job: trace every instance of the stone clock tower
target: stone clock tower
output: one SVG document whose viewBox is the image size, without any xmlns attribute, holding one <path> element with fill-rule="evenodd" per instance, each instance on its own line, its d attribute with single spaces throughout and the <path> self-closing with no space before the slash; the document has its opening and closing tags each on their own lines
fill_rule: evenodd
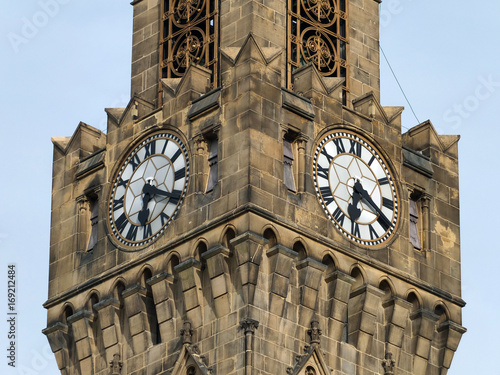
<svg viewBox="0 0 500 375">
<path fill-rule="evenodd" d="M 461 296 L 457 136 L 438 135 L 429 120 L 401 134 L 401 108 L 380 106 L 378 27 L 379 0 L 190 0 L 134 0 L 131 100 L 126 108 L 108 108 L 107 134 L 81 122 L 71 137 L 53 137 L 54 150 L 49 295 L 45 306 L 48 311 L 46 334 L 62 374 L 197 375 L 304 375 L 447 374 L 462 334 L 461 309 L 465 304 Z"/>
</svg>

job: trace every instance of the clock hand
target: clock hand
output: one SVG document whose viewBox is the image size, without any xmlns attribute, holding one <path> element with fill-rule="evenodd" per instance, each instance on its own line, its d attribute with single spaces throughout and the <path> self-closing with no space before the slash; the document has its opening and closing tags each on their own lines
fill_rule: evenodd
<svg viewBox="0 0 500 375">
<path fill-rule="evenodd" d="M 160 195 L 165 196 L 170 198 L 179 199 L 180 197 L 180 192 L 170 192 L 159 189 L 154 186 L 155 185 L 145 184 L 143 188 L 143 194 L 154 195 Z"/>
<path fill-rule="evenodd" d="M 146 192 L 143 197 L 143 206 L 141 211 L 139 212 L 138 217 L 139 221 L 143 227 L 145 225 L 149 216 L 149 213 L 148 204 L 151 199 L 151 194 L 148 193 L 150 192 Z M 147 183 L 145 186 L 149 186 Z M 143 193 L 145 189 L 143 187 Z"/>
<path fill-rule="evenodd" d="M 354 185 L 354 191 L 358 192 L 361 196 L 361 198 L 365 200 L 375 211 L 379 216 L 377 220 L 383 228 L 385 230 L 389 229 L 391 225 L 391 222 L 385 215 L 378 206 L 373 201 L 368 193 L 365 189 L 364 190 L 361 183 L 358 179 Z"/>
<path fill-rule="evenodd" d="M 357 208 L 358 203 L 361 198 L 361 196 L 358 191 L 354 190 L 352 197 L 352 201 L 353 202 L 348 205 L 348 214 L 352 221 L 354 221 L 358 219 L 361 213 L 361 209 Z"/>
</svg>

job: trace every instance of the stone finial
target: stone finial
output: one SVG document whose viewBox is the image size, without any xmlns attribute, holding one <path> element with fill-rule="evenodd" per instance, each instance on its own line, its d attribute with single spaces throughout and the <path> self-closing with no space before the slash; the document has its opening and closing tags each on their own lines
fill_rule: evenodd
<svg viewBox="0 0 500 375">
<path fill-rule="evenodd" d="M 320 337 L 322 334 L 321 328 L 320 330 L 319 327 L 319 322 L 315 320 L 311 322 L 311 329 L 310 329 L 306 332 L 310 335 L 311 339 L 311 344 L 320 344 Z"/>
<path fill-rule="evenodd" d="M 119 354 L 115 354 L 113 355 L 113 359 L 114 360 L 110 361 L 110 370 L 111 368 L 110 374 L 113 375 L 121 375 L 122 363 L 120 360 L 121 358 Z"/>
<path fill-rule="evenodd" d="M 188 344 L 188 345 L 192 344 L 192 337 L 193 331 L 191 328 L 191 323 L 187 321 L 185 321 L 183 327 L 180 332 L 181 335 L 183 340 L 183 344 Z"/>
<path fill-rule="evenodd" d="M 384 375 L 392 375 L 394 374 L 395 360 L 392 359 L 392 354 L 391 352 L 387 352 L 385 355 L 385 359 L 383 360 L 382 365 L 384 369 Z"/>
</svg>

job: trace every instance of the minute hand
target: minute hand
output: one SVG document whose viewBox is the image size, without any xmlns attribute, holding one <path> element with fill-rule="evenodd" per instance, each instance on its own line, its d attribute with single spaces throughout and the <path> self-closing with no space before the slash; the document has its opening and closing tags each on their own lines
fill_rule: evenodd
<svg viewBox="0 0 500 375">
<path fill-rule="evenodd" d="M 385 215 L 378 206 L 373 201 L 368 193 L 362 186 L 360 181 L 356 181 L 354 185 L 354 190 L 361 194 L 362 199 L 364 199 L 375 211 L 378 215 L 379 215 L 377 220 L 383 228 L 384 230 L 388 230 L 391 226 L 391 222 Z"/>
</svg>

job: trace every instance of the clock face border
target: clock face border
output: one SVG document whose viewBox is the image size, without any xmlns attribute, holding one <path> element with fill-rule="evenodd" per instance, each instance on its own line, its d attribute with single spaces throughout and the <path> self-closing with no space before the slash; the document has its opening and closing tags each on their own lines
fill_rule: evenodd
<svg viewBox="0 0 500 375">
<path fill-rule="evenodd" d="M 351 130 L 342 128 L 328 131 L 319 138 L 313 157 L 313 176 L 315 191 L 320 204 L 330 220 L 343 236 L 363 247 L 373 249 L 385 246 L 393 239 L 398 227 L 400 215 L 399 190 L 393 173 L 388 163 L 377 147 L 368 139 Z M 387 224 L 383 226 L 378 214 L 362 199 L 355 205 L 362 213 L 357 219 L 351 220 L 348 212 L 349 204 L 353 203 L 354 190 L 353 185 L 358 177 L 360 181 L 365 181 L 366 189 L 373 201 L 378 203 L 379 208 L 387 218 Z M 364 171 L 360 175 L 355 177 L 350 168 L 346 168 L 349 179 L 345 181 L 346 177 L 340 177 L 336 170 L 331 171 L 337 165 L 336 160 L 341 164 L 351 163 L 356 166 L 352 169 Z M 338 193 L 340 184 L 344 189 L 343 193 Z M 334 174 L 334 178 L 330 179 L 330 173 Z M 332 180 L 337 185 L 332 186 Z"/>
<path fill-rule="evenodd" d="M 120 166 L 113 175 L 109 196 L 107 202 L 107 224 L 108 234 L 114 244 L 126 251 L 134 251 L 142 249 L 156 241 L 176 217 L 186 195 L 190 173 L 190 160 L 188 151 L 183 141 L 173 132 L 169 130 L 161 130 L 143 137 L 127 152 L 121 162 L 116 164 Z M 165 169 L 160 180 L 164 191 L 174 190 L 178 196 L 174 197 L 164 197 L 153 195 L 148 206 L 154 205 L 154 209 L 143 227 L 139 223 L 137 217 L 137 204 L 142 205 L 142 189 L 146 183 L 137 180 L 152 180 L 145 175 L 147 170 L 153 170 L 155 174 L 154 182 L 157 180 L 156 175 L 161 169 Z M 138 200 L 135 204 L 135 213 L 131 215 L 130 202 L 126 203 L 129 197 Z M 135 232 L 136 236 L 142 233 L 142 238 L 127 239 L 127 234 Z M 159 162 L 163 163 L 162 167 L 153 166 Z M 134 179 L 137 186 L 133 187 Z M 180 166 L 177 170 L 174 165 Z M 117 225 L 117 219 L 121 221 Z M 154 223 L 156 228 L 152 229 Z"/>
</svg>

